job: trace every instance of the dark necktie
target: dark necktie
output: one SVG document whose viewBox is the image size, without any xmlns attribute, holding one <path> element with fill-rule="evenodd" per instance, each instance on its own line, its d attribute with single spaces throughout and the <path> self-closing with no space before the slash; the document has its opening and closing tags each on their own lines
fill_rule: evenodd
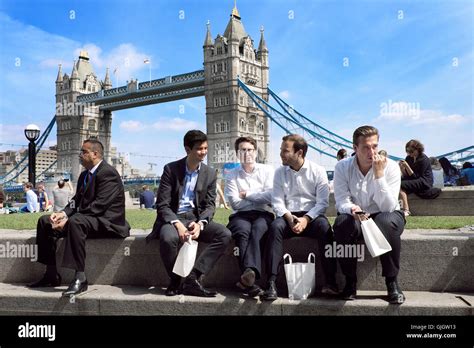
<svg viewBox="0 0 474 348">
<path fill-rule="evenodd" d="M 90 186 L 91 183 L 93 178 L 93 175 L 89 170 L 87 174 L 86 184 L 86 188 Z"/>
</svg>

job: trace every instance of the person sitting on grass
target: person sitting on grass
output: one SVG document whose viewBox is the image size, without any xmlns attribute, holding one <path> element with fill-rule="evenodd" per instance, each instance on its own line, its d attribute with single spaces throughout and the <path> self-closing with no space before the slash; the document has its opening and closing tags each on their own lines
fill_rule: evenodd
<svg viewBox="0 0 474 348">
<path fill-rule="evenodd" d="M 26 194 L 26 203 L 21 209 L 20 207 L 20 212 L 28 213 L 32 213 L 40 211 L 39 210 L 38 198 L 36 194 L 33 190 L 33 184 L 30 182 L 28 182 L 23 185 L 23 189 Z"/>
</svg>

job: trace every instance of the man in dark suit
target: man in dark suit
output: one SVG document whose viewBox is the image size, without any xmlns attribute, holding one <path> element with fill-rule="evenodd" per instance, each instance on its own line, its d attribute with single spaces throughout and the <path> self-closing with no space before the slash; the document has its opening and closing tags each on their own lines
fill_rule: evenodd
<svg viewBox="0 0 474 348">
<path fill-rule="evenodd" d="M 82 165 L 87 169 L 79 175 L 76 194 L 62 212 L 56 212 L 49 216 L 42 216 L 38 221 L 37 227 L 38 261 L 47 266 L 46 272 L 42 279 L 30 285 L 32 287 L 58 286 L 62 282 L 56 267 L 56 247 L 57 239 L 65 236 L 65 248 L 62 266 L 76 270 L 75 277 L 62 296 L 72 296 L 88 290 L 88 283 L 84 272 L 86 255 L 85 246 L 87 238 L 125 238 L 129 236 L 130 227 L 125 218 L 125 200 L 123 184 L 117 171 L 103 160 L 104 147 L 98 140 L 90 139 L 83 143 L 79 157 Z"/>
<path fill-rule="evenodd" d="M 189 237 L 209 244 L 197 258 L 190 274 L 185 278 L 182 288 L 182 294 L 206 297 L 216 296 L 217 292 L 204 288 L 199 280 L 200 276 L 209 272 L 225 250 L 231 240 L 231 233 L 227 228 L 212 221 L 215 210 L 216 186 L 216 171 L 201 162 L 206 158 L 208 149 L 207 136 L 199 130 L 192 130 L 187 132 L 184 138 L 184 146 L 187 154 L 185 158 L 165 165 L 161 178 L 156 202 L 157 210 L 157 218 L 147 241 L 156 238 L 160 238 L 160 251 L 163 262 L 171 281 L 165 294 L 171 296 L 177 295 L 181 284 L 181 277 L 171 271 L 176 260 L 180 243 L 184 243 Z"/>
</svg>

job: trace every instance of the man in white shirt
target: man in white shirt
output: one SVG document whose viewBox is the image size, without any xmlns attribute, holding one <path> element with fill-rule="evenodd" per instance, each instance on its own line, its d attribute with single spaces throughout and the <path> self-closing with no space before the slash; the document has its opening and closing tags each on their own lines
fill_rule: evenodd
<svg viewBox="0 0 474 348">
<path fill-rule="evenodd" d="M 273 168 L 267 165 L 256 163 L 257 145 L 256 140 L 251 137 L 239 137 L 235 143 L 235 149 L 241 163 L 241 167 L 234 169 L 230 174 L 226 184 L 226 196 L 234 212 L 229 218 L 229 222 L 227 226 L 236 242 L 238 250 L 239 264 L 242 274 L 237 285 L 250 297 L 261 295 L 264 291 L 254 282 L 261 277 L 261 258 L 260 243 L 274 218 L 271 207 L 273 180 Z"/>
<path fill-rule="evenodd" d="M 28 212 L 32 213 L 40 211 L 39 210 L 39 206 L 37 194 L 33 191 L 33 184 L 30 182 L 28 182 L 23 185 L 24 192 L 26 193 L 26 203 L 21 209 L 22 212 Z"/>
<path fill-rule="evenodd" d="M 379 256 L 382 267 L 382 274 L 386 279 L 388 294 L 388 301 L 393 304 L 400 304 L 404 302 L 405 298 L 397 283 L 397 277 L 399 270 L 400 247 L 401 243 L 400 238 L 405 226 L 405 219 L 398 202 L 401 179 L 398 164 L 382 155 L 378 154 L 379 133 L 377 129 L 371 126 L 363 126 L 356 129 L 353 135 L 353 147 L 355 151 L 355 156 L 338 162 L 335 168 L 334 183 L 335 198 L 338 215 L 333 226 L 336 243 L 343 245 L 353 245 L 362 238 L 360 219 L 364 216 L 372 218 L 392 247 L 392 251 Z M 338 258 L 342 271 L 346 278 L 346 284 L 342 294 L 344 300 L 354 300 L 356 296 L 357 271 L 357 259 L 352 257 Z"/>
<path fill-rule="evenodd" d="M 266 246 L 266 269 L 268 273 L 268 288 L 262 296 L 263 300 L 273 301 L 277 299 L 276 280 L 283 255 L 283 239 L 302 236 L 318 239 L 321 260 L 326 280 L 326 285 L 322 292 L 333 295 L 338 293 L 335 280 L 336 260 L 324 257 L 324 249 L 326 245 L 331 245 L 333 241 L 333 232 L 325 214 L 329 199 L 329 188 L 327 175 L 324 168 L 310 161 L 305 158 L 308 146 L 304 138 L 295 134 L 284 136 L 280 151 L 283 166 L 275 171 L 273 190 L 273 207 L 277 217 L 271 225 L 268 235 Z"/>
</svg>

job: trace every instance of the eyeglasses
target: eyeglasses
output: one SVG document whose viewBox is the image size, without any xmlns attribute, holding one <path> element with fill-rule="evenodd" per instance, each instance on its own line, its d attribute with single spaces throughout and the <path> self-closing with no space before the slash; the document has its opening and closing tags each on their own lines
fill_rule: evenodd
<svg viewBox="0 0 474 348">
<path fill-rule="evenodd" d="M 239 153 L 242 154 L 248 153 L 252 153 L 256 150 L 254 149 L 239 149 Z"/>
</svg>

